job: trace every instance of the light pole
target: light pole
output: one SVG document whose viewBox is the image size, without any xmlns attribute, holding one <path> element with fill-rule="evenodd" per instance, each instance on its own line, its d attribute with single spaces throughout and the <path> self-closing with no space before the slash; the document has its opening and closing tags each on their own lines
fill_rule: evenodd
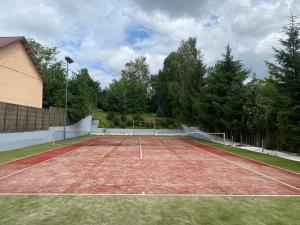
<svg viewBox="0 0 300 225">
<path fill-rule="evenodd" d="M 69 64 L 72 64 L 74 62 L 70 57 L 66 56 L 65 59 L 67 63 L 67 69 L 65 85 L 65 100 L 64 117 L 64 140 L 66 139 L 66 135 L 67 119 L 67 106 L 68 100 L 67 102 L 68 92 L 68 76 L 69 68 Z"/>
</svg>

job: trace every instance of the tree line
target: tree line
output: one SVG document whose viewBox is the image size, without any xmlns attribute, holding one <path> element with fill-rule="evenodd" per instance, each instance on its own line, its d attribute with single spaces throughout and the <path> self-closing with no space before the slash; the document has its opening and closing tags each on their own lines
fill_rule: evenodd
<svg viewBox="0 0 300 225">
<path fill-rule="evenodd" d="M 295 17 L 291 16 L 289 25 L 283 28 L 284 38 L 280 40 L 281 48 L 273 48 L 275 63 L 265 62 L 270 74 L 266 78 L 258 79 L 240 60 L 233 57 L 230 45 L 226 46 L 224 53 L 221 57 L 213 66 L 209 67 L 204 63 L 201 50 L 196 47 L 197 42 L 196 38 L 190 38 L 182 42 L 176 51 L 170 53 L 164 61 L 163 67 L 156 75 L 150 75 L 149 68 L 144 57 L 139 58 L 126 64 L 119 80 L 114 80 L 108 87 L 101 91 L 100 104 L 103 109 L 107 111 L 122 113 L 129 113 L 152 112 L 160 116 L 175 118 L 186 123 L 199 126 L 200 128 L 210 132 L 226 132 L 226 136 L 240 142 L 261 146 L 264 139 L 264 147 L 295 152 L 300 152 L 300 50 L 299 27 Z"/>
<path fill-rule="evenodd" d="M 213 66 L 208 67 L 204 62 L 201 50 L 197 48 L 197 39 L 192 37 L 182 41 L 177 50 L 169 54 L 164 61 L 163 67 L 157 74 L 151 75 L 145 57 L 140 57 L 127 63 L 121 73 L 121 78 L 113 81 L 108 87 L 101 89 L 99 83 L 91 78 L 87 69 L 81 69 L 72 75 L 69 85 L 69 116 L 72 121 L 77 121 L 90 113 L 93 108 L 98 107 L 107 112 L 122 114 L 138 114 L 146 112 L 154 113 L 159 116 L 174 118 L 187 124 L 196 125 L 202 129 L 211 132 L 226 132 L 226 136 L 240 142 L 261 146 L 263 140 L 267 148 L 298 152 L 300 152 L 300 49 L 299 26 L 296 17 L 291 16 L 289 25 L 283 28 L 284 39 L 280 39 L 280 48 L 273 48 L 274 54 L 274 63 L 266 62 L 269 73 L 267 77 L 259 79 L 238 59 L 234 58 L 229 44 L 225 47 L 225 51 Z M 49 48 L 41 45 L 33 40 L 28 41 L 48 81 L 44 91 L 44 106 L 64 107 L 64 87 L 66 79 L 64 62 L 58 59 L 58 48 Z"/>
</svg>

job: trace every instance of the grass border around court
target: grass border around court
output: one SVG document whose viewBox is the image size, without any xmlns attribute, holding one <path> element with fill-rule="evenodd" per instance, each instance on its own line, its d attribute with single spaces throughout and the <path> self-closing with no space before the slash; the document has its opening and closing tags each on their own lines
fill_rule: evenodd
<svg viewBox="0 0 300 225">
<path fill-rule="evenodd" d="M 203 140 L 195 139 L 197 138 L 188 137 L 188 139 L 192 140 L 211 147 L 228 152 L 232 153 L 236 155 L 244 157 L 248 159 L 256 161 L 286 170 L 299 174 L 300 174 L 300 162 L 295 161 L 287 159 L 281 158 L 280 157 L 267 154 L 260 153 L 247 150 L 232 146 L 220 144 L 218 143 Z"/>
<path fill-rule="evenodd" d="M 55 149 L 66 146 L 74 144 L 80 141 L 87 140 L 98 136 L 90 135 L 84 135 L 86 136 L 82 136 L 65 140 L 63 140 L 59 141 L 54 144 L 52 142 L 43 144 L 35 145 L 17 149 L 5 151 L 0 152 L 0 166 L 3 164 L 20 159 L 28 157 L 52 150 Z"/>
<path fill-rule="evenodd" d="M 300 210 L 300 198 L 296 197 L 191 197 L 164 197 L 158 196 L 154 197 L 142 196 L 25 196 L 0 196 L 0 206 L 2 210 L 0 216 L 0 223 L 8 225 L 21 225 L 41 224 L 45 225 L 76 224 L 81 225 L 85 224 L 94 225 L 101 223 L 114 225 L 131 224 L 147 225 L 152 224 L 163 225 L 188 224 L 211 225 L 220 224 L 242 225 L 265 224 L 283 224 L 296 225 L 300 219 L 299 208 Z"/>
</svg>

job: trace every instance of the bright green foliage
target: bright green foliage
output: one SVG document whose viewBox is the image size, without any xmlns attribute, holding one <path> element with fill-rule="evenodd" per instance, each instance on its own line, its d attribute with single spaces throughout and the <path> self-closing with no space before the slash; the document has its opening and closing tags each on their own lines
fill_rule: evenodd
<svg viewBox="0 0 300 225">
<path fill-rule="evenodd" d="M 203 78 L 206 71 L 205 65 L 202 61 L 201 53 L 196 46 L 196 38 L 190 38 L 186 41 L 183 41 L 177 51 L 178 52 L 173 52 L 165 59 L 163 68 L 152 81 L 154 91 L 152 97 L 157 106 L 157 114 L 181 119 L 185 121 L 192 121 L 197 111 L 196 103 L 201 92 L 201 88 L 203 85 Z"/>
<path fill-rule="evenodd" d="M 277 101 L 277 122 L 280 144 L 282 149 L 290 149 L 294 151 L 300 152 L 300 41 L 299 32 L 300 28 L 296 21 L 296 17 L 291 16 L 289 26 L 284 28 L 285 39 L 280 39 L 281 49 L 273 48 L 276 64 L 272 63 L 267 63 L 270 74 L 274 76 L 276 83 L 276 87 L 279 93 Z"/>
<path fill-rule="evenodd" d="M 122 113 L 138 113 L 147 112 L 148 108 L 147 104 L 149 96 L 148 96 L 150 85 L 150 76 L 149 67 L 147 63 L 145 57 L 140 57 L 126 64 L 124 68 L 121 73 L 121 78 L 119 81 L 115 80 L 110 84 L 109 88 L 104 90 L 102 93 L 103 99 L 101 100 L 101 104 L 104 110 Z"/>
</svg>

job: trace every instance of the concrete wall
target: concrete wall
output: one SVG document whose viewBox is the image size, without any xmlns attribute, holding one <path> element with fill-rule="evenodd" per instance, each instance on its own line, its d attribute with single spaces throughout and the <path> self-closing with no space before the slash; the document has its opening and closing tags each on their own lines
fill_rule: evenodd
<svg viewBox="0 0 300 225">
<path fill-rule="evenodd" d="M 182 129 L 183 129 L 186 135 L 192 137 L 204 140 L 210 140 L 210 138 L 203 132 L 202 132 L 199 130 L 195 128 L 189 127 L 185 125 L 182 125 Z"/>
<path fill-rule="evenodd" d="M 229 141 L 231 140 L 225 139 L 225 143 L 224 141 L 224 137 L 222 136 L 215 135 L 208 133 L 207 133 L 196 128 L 185 126 L 187 125 L 182 125 L 182 127 L 186 135 L 192 137 L 199 139 L 206 140 L 223 144 L 228 144 L 232 143 Z"/>
<path fill-rule="evenodd" d="M 3 102 L 32 107 L 38 108 L 42 108 L 43 92 L 43 80 L 37 69 L 33 63 L 26 50 L 24 46 L 21 42 L 17 42 L 0 49 L 0 102 Z"/>
<path fill-rule="evenodd" d="M 92 131 L 93 134 L 106 135 L 170 135 L 168 136 L 175 135 L 184 135 L 184 134 L 183 130 L 178 130 L 180 129 L 175 130 L 171 129 L 120 129 L 102 128 L 93 128 Z"/>
<path fill-rule="evenodd" d="M 89 133 L 101 135 L 159 135 L 174 136 L 185 135 L 190 132 L 194 130 L 185 126 L 181 129 L 116 129 L 98 128 L 98 121 L 92 121 L 92 116 L 89 116 L 84 119 L 73 125 L 67 127 L 66 138 L 71 138 L 89 134 Z M 0 151 L 5 151 L 34 145 L 48 143 L 54 141 L 62 140 L 64 137 L 64 127 L 50 127 L 48 130 L 42 131 L 27 132 L 11 133 L 0 133 Z"/>
<path fill-rule="evenodd" d="M 48 143 L 54 140 L 62 140 L 64 136 L 64 127 L 52 127 L 48 129 L 50 130 L 42 131 L 27 132 L 15 133 L 0 133 L 0 151 L 5 151 L 14 149 L 21 148 L 34 145 Z M 91 132 L 92 116 L 89 116 L 84 119 L 80 121 L 73 125 L 67 127 L 67 138 L 71 138 L 80 136 L 85 135 Z"/>
</svg>

